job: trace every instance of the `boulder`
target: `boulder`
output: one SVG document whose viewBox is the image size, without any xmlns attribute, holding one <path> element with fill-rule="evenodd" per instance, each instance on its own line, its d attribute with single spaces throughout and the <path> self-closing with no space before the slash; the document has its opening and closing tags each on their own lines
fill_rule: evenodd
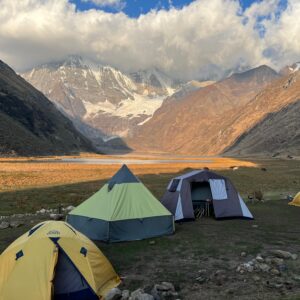
<svg viewBox="0 0 300 300">
<path fill-rule="evenodd" d="M 114 288 L 110 290 L 107 294 L 104 299 L 107 300 L 118 300 L 122 298 L 122 291 L 118 288 Z"/>
</svg>

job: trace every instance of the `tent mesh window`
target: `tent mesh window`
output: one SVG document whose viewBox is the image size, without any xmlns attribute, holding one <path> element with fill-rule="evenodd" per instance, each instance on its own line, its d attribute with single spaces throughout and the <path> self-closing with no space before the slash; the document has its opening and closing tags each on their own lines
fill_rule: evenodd
<svg viewBox="0 0 300 300">
<path fill-rule="evenodd" d="M 206 216 L 212 216 L 213 214 L 212 194 L 209 182 L 192 182 L 191 185 L 191 194 L 194 212 L 196 218 L 198 218 Z"/>
<path fill-rule="evenodd" d="M 169 192 L 174 192 L 176 191 L 180 181 L 180 179 L 173 179 L 172 183 L 169 189 Z"/>
</svg>

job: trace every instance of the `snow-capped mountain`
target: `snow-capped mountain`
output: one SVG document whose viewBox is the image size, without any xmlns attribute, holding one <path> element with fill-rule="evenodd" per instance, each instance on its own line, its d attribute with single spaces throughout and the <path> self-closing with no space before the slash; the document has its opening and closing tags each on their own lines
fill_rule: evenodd
<svg viewBox="0 0 300 300">
<path fill-rule="evenodd" d="M 79 119 L 81 124 L 85 123 L 89 126 L 101 131 L 105 138 L 116 135 L 123 137 L 128 135 L 134 127 L 144 123 L 151 118 L 154 113 L 161 105 L 164 99 L 173 94 L 180 84 L 172 80 L 160 71 L 155 69 L 126 74 L 110 66 L 105 66 L 82 58 L 78 56 L 69 56 L 67 59 L 59 62 L 53 62 L 39 66 L 22 74 L 24 78 L 47 96 L 52 101 L 56 104 L 58 108 L 73 119 Z"/>
</svg>

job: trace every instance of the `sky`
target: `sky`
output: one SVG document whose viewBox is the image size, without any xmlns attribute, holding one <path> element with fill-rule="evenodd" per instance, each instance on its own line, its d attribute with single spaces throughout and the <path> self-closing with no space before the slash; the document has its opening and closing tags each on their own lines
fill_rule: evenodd
<svg viewBox="0 0 300 300">
<path fill-rule="evenodd" d="M 48 62 L 61 60 L 70 55 L 79 55 L 99 63 L 112 66 L 126 72 L 152 68 L 158 68 L 171 77 L 184 80 L 199 79 L 218 79 L 233 71 L 239 71 L 265 64 L 278 70 L 284 66 L 300 60 L 300 23 L 298 19 L 300 12 L 300 0 L 174 0 L 45 0 L 0 0 L 0 58 L 20 72 Z"/>
</svg>

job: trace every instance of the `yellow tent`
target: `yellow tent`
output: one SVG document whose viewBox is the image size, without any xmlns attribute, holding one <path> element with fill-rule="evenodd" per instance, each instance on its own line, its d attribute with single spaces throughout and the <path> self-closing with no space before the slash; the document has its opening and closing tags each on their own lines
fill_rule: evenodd
<svg viewBox="0 0 300 300">
<path fill-rule="evenodd" d="M 289 202 L 289 205 L 300 206 L 300 193 L 299 191 L 291 202 Z"/>
<path fill-rule="evenodd" d="M 21 300 L 26 299 L 35 300 L 86 299 L 97 300 L 102 298 L 111 289 L 115 287 L 120 283 L 120 279 L 107 259 L 93 242 L 65 222 L 51 221 L 47 221 L 39 224 L 13 242 L 0 256 L 0 300 Z"/>
</svg>

